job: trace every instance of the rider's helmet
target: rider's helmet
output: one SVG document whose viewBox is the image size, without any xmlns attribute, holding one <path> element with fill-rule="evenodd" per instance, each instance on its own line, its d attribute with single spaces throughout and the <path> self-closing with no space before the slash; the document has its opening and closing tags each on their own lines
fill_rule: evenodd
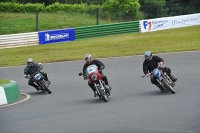
<svg viewBox="0 0 200 133">
<path fill-rule="evenodd" d="M 34 64 L 34 60 L 32 58 L 28 58 L 27 61 L 27 65 L 28 67 L 32 67 Z"/>
<path fill-rule="evenodd" d="M 146 51 L 144 55 L 146 61 L 150 61 L 152 58 L 152 53 L 150 51 Z"/>
<path fill-rule="evenodd" d="M 90 54 L 86 54 L 84 58 L 86 63 L 90 64 L 92 61 L 92 56 Z"/>
</svg>

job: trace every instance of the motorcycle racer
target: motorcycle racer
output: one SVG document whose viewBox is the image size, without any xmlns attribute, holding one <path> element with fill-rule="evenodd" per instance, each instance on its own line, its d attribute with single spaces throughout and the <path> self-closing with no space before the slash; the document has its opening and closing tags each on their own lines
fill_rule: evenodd
<svg viewBox="0 0 200 133">
<path fill-rule="evenodd" d="M 92 59 L 92 56 L 90 54 L 86 54 L 84 58 L 85 62 L 85 63 L 83 67 L 83 75 L 84 79 L 87 79 L 86 72 L 86 68 L 91 65 L 96 65 L 98 68 L 98 70 L 102 70 L 105 68 L 105 65 L 100 61 L 96 59 Z M 107 90 L 110 96 L 110 90 L 112 89 L 110 85 L 108 83 L 107 77 L 101 72 L 103 71 L 100 71 L 100 72 L 102 76 L 102 78 L 105 83 L 109 88 Z M 88 84 L 90 87 L 94 92 L 94 97 L 98 96 L 97 95 L 96 88 L 94 87 L 94 83 L 92 83 L 89 81 L 88 80 Z"/>
<path fill-rule="evenodd" d="M 35 88 L 37 91 L 40 90 L 38 86 L 37 85 L 33 83 L 33 76 L 30 80 L 30 76 L 38 70 L 38 68 L 42 69 L 44 67 L 38 64 L 39 63 L 34 63 L 34 60 L 32 58 L 28 58 L 27 61 L 27 65 L 24 69 L 24 78 L 28 78 L 29 79 L 28 84 L 31 86 L 35 87 Z M 40 70 L 40 73 L 44 76 L 47 81 L 48 84 L 50 84 L 50 82 L 48 78 L 46 73 L 45 72 L 41 72 Z"/>
<path fill-rule="evenodd" d="M 153 54 L 149 51 L 146 51 L 144 55 L 145 59 L 143 63 L 143 71 L 145 75 L 145 77 L 147 77 L 151 76 L 150 81 L 151 79 L 151 83 L 156 85 L 161 91 L 162 93 L 163 89 L 162 86 L 157 82 L 155 76 L 148 74 L 151 72 L 156 68 L 157 68 L 159 63 L 160 66 L 164 64 L 164 60 L 158 56 L 156 55 L 151 55 Z M 171 70 L 169 67 L 162 67 L 162 70 L 166 72 L 169 77 L 170 77 L 173 82 L 176 82 L 177 80 L 177 78 L 176 78 L 172 75 Z"/>
</svg>

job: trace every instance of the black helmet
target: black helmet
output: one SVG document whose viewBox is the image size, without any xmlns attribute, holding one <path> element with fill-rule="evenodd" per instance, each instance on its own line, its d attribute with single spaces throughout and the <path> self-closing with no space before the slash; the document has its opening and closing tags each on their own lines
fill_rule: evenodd
<svg viewBox="0 0 200 133">
<path fill-rule="evenodd" d="M 86 54 L 84 58 L 86 63 L 90 63 L 92 60 L 92 56 L 90 54 Z"/>
<path fill-rule="evenodd" d="M 146 51 L 144 55 L 145 59 L 145 60 L 150 61 L 152 58 L 152 53 L 150 51 Z"/>
<path fill-rule="evenodd" d="M 34 65 L 34 60 L 32 58 L 28 58 L 27 61 L 27 66 L 30 67 Z"/>
</svg>

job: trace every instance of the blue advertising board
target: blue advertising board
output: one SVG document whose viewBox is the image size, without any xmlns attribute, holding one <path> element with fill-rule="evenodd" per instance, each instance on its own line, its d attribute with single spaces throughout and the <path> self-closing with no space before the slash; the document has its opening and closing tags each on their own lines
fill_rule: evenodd
<svg viewBox="0 0 200 133">
<path fill-rule="evenodd" d="M 68 29 L 64 29 L 54 30 L 44 31 L 38 32 L 39 42 L 41 44 L 46 44 L 55 43 L 62 42 L 71 41 L 75 40 L 75 32 L 74 28 L 70 28 Z"/>
</svg>

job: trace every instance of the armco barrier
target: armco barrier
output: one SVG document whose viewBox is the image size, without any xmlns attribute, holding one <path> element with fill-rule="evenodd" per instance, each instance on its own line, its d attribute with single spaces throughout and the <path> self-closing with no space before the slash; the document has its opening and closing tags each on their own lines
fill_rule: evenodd
<svg viewBox="0 0 200 133">
<path fill-rule="evenodd" d="M 88 38 L 92 37 L 96 37 L 108 35 L 118 34 L 127 33 L 140 32 L 140 28 L 139 21 L 130 21 L 132 22 L 127 22 L 117 23 L 109 24 L 99 25 L 91 26 L 81 27 L 75 28 L 75 38 L 78 39 Z"/>
<path fill-rule="evenodd" d="M 0 35 L 0 49 L 5 48 L 10 48 L 17 47 L 26 46 L 37 45 L 39 44 L 38 37 L 38 32 L 31 32 L 29 33 L 24 33 L 16 34 Z"/>
<path fill-rule="evenodd" d="M 3 87 L 4 91 L 6 100 L 4 98 L 4 100 L 8 102 L 3 104 L 5 104 L 14 102 L 20 99 L 21 97 L 18 85 L 15 81 L 11 81 L 10 83 L 6 84 L 0 86 L 2 90 Z M 3 93 L 1 96 L 3 97 Z"/>
<path fill-rule="evenodd" d="M 128 33 L 140 32 L 140 28 L 139 21 L 132 21 L 130 22 L 115 23 L 109 24 L 99 25 L 91 26 L 79 27 L 75 28 L 75 39 L 80 39 L 93 37 L 97 37 L 101 36 L 117 34 Z M 12 34 L 4 35 L 0 35 L 0 49 L 7 48 L 19 47 L 26 46 L 37 45 L 39 44 L 38 33 L 39 32 L 32 32 L 28 33 Z"/>
</svg>

